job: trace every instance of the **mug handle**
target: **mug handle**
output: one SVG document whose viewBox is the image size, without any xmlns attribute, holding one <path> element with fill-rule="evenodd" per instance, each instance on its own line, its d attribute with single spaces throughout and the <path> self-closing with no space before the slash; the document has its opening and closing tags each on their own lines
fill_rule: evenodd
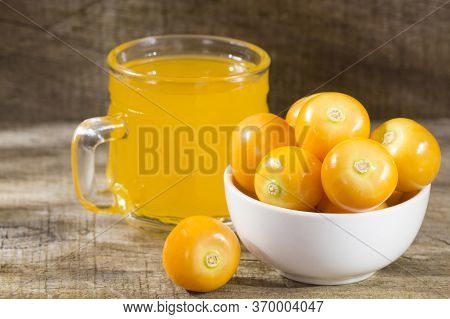
<svg viewBox="0 0 450 319">
<path fill-rule="evenodd" d="M 76 195 L 83 207 L 94 212 L 102 212 L 117 213 L 122 211 L 117 203 L 116 196 L 109 190 L 105 192 L 113 195 L 109 203 L 94 203 L 86 198 L 94 192 L 99 190 L 94 190 L 95 170 L 95 152 L 97 147 L 106 142 L 112 142 L 126 137 L 127 133 L 126 125 L 123 116 L 119 114 L 114 116 L 97 117 L 85 120 L 77 127 L 74 133 L 71 145 L 71 158 L 72 172 Z"/>
</svg>

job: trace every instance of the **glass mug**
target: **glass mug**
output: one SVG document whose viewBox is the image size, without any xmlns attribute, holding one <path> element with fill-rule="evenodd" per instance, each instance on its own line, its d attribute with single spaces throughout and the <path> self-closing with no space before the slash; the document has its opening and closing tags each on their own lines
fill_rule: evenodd
<svg viewBox="0 0 450 319">
<path fill-rule="evenodd" d="M 270 57 L 264 50 L 252 44 L 230 38 L 196 35 L 171 35 L 150 37 L 124 43 L 115 48 L 108 54 L 110 103 L 107 116 L 88 119 L 81 123 L 76 130 L 72 142 L 72 170 L 75 189 L 78 199 L 85 208 L 94 212 L 107 212 L 127 215 L 128 221 L 143 226 L 155 226 L 159 228 L 173 224 L 190 215 L 206 215 L 223 219 L 228 217 L 224 194 L 222 177 L 224 169 L 228 163 L 230 132 L 242 119 L 254 113 L 267 112 L 268 72 Z M 108 151 L 103 172 L 107 182 L 103 190 L 96 186 L 95 167 L 100 165 L 95 157 L 97 146 L 107 142 Z"/>
</svg>

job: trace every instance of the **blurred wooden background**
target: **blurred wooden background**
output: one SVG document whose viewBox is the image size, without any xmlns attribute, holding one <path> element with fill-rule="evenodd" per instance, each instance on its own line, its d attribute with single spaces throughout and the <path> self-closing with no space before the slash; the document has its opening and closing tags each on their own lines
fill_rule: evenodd
<svg viewBox="0 0 450 319">
<path fill-rule="evenodd" d="M 272 111 L 277 112 L 286 108 L 298 98 L 316 88 L 384 42 L 442 4 L 444 0 L 350 0 L 344 1 L 266 0 L 51 0 L 4 0 L 9 4 L 77 49 L 91 59 L 103 65 L 108 51 L 116 45 L 131 39 L 157 34 L 194 33 L 230 36 L 253 42 L 267 49 L 272 57 L 270 103 Z M 2 42 L 0 49 L 0 121 L 76 121 L 105 113 L 108 102 L 107 76 L 94 65 L 57 41 L 6 6 L 1 0 L 0 5 L 0 31 Z M 320 89 L 346 92 L 361 100 L 375 119 L 398 116 L 439 118 L 450 117 L 450 6 L 447 5 Z"/>
</svg>

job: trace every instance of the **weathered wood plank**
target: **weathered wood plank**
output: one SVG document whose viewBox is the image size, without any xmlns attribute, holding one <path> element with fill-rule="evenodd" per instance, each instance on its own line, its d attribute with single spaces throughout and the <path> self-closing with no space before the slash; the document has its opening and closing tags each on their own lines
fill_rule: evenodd
<svg viewBox="0 0 450 319">
<path fill-rule="evenodd" d="M 214 292 L 206 294 L 191 294 L 172 284 L 163 271 L 160 260 L 161 249 L 164 241 L 164 234 L 147 233 L 132 227 L 122 221 L 120 216 L 101 214 L 95 215 L 84 210 L 75 200 L 72 187 L 69 162 L 69 143 L 75 123 L 57 124 L 20 125 L 4 124 L 0 132 L 0 298 L 115 298 L 119 297 L 136 298 L 230 298 L 235 297 L 272 298 L 380 298 L 395 297 L 418 298 L 438 298 L 450 296 L 450 240 L 449 236 L 450 212 L 450 118 L 424 122 L 437 136 L 442 147 L 443 161 L 439 177 L 434 185 L 428 211 L 422 228 L 412 247 L 396 262 L 362 283 L 333 287 L 308 286 L 285 279 L 244 250 L 238 272 L 226 286 Z"/>
<path fill-rule="evenodd" d="M 444 0 L 413 1 L 409 0 L 346 1 L 252 0 L 187 1 L 179 0 L 89 1 L 83 0 L 65 1 L 49 0 L 43 1 L 9 0 L 12 5 L 82 52 L 86 56 L 103 66 L 107 52 L 117 44 L 147 35 L 179 33 L 213 34 L 241 38 L 258 44 L 267 49 L 272 57 L 270 102 L 272 111 L 279 112 L 299 98 L 322 84 L 387 40 L 442 4 Z M 5 121 L 64 120 L 79 120 L 104 113 L 108 102 L 107 87 L 107 76 L 95 66 L 44 33 L 4 6 L 0 4 L 0 28 L 2 35 L 2 46 L 0 50 L 0 118 Z M 412 28 L 320 89 L 347 92 L 361 100 L 375 119 L 406 115 L 416 117 L 449 117 L 450 83 L 450 11 L 447 6 Z"/>
</svg>

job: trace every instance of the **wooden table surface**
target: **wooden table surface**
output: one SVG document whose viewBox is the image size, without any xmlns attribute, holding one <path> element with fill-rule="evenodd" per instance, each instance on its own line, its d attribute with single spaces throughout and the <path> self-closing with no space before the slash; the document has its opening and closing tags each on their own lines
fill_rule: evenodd
<svg viewBox="0 0 450 319">
<path fill-rule="evenodd" d="M 427 214 L 421 230 L 414 243 L 402 257 L 364 282 L 342 286 L 312 286 L 295 282 L 281 277 L 270 267 L 262 263 L 244 249 L 238 271 L 229 283 L 215 292 L 204 294 L 194 294 L 177 287 L 167 278 L 161 265 L 160 254 L 164 239 L 164 235 L 148 233 L 130 226 L 118 216 L 91 213 L 82 208 L 75 199 L 72 185 L 69 160 L 71 136 L 76 123 L 36 124 L 14 126 L 2 124 L 0 131 L 0 298 L 241 298 L 388 298 L 392 297 L 419 298 L 450 298 L 450 241 L 449 237 L 450 203 L 450 118 L 424 122 L 439 139 L 442 149 L 443 161 L 439 177 L 434 183 Z"/>
</svg>

